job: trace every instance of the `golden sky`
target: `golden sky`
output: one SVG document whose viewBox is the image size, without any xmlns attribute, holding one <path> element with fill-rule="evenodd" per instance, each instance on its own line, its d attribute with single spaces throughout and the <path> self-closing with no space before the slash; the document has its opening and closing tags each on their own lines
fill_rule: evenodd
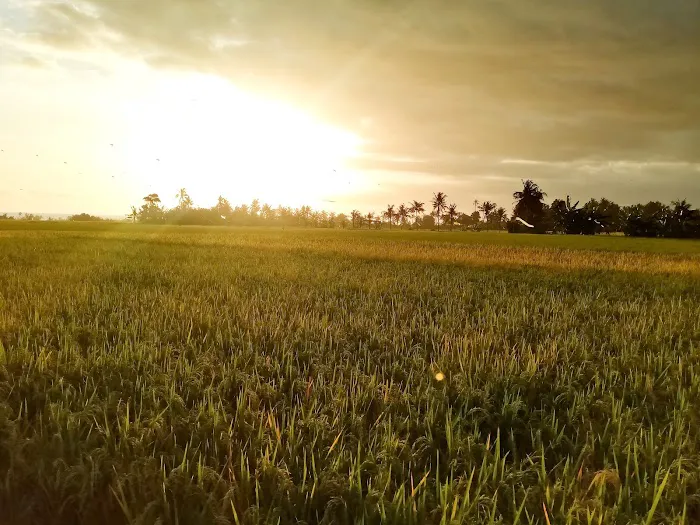
<svg viewBox="0 0 700 525">
<path fill-rule="evenodd" d="M 220 192 L 236 203 L 257 197 L 272 204 L 308 204 L 333 210 L 374 209 L 414 199 L 427 200 L 433 191 L 443 190 L 466 210 L 474 199 L 492 199 L 509 209 L 520 179 L 533 177 L 553 198 L 570 194 L 578 199 L 606 196 L 623 203 L 684 197 L 700 204 L 700 0 L 288 0 L 5 0 L 0 8 L 0 211 L 122 213 L 152 190 L 171 201 L 178 187 L 187 187 L 198 204 L 211 206 Z"/>
</svg>

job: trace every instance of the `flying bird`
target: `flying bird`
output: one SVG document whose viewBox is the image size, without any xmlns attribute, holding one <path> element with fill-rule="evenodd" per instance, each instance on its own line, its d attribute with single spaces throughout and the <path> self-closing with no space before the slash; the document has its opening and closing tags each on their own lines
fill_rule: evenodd
<svg viewBox="0 0 700 525">
<path fill-rule="evenodd" d="M 534 225 L 532 225 L 528 223 L 522 219 L 518 217 L 516 217 L 515 220 L 519 222 L 529 228 L 534 228 Z"/>
</svg>

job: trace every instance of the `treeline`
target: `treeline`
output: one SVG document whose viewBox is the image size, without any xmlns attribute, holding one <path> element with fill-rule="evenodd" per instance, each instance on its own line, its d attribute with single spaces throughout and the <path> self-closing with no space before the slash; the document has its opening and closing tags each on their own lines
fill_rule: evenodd
<svg viewBox="0 0 700 525">
<path fill-rule="evenodd" d="M 512 194 L 516 202 L 511 219 L 508 224 L 508 231 L 512 233 L 552 233 L 590 235 L 605 233 L 622 233 L 628 236 L 641 237 L 700 238 L 700 212 L 685 200 L 674 201 L 669 205 L 657 201 L 627 206 L 621 206 L 607 199 L 592 199 L 582 205 L 578 202 L 572 204 L 569 196 L 564 199 L 556 199 L 548 206 L 544 201 L 545 193 L 531 179 L 523 182 L 523 189 Z"/>
<path fill-rule="evenodd" d="M 164 207 L 158 194 L 153 193 L 146 196 L 140 208 L 133 206 L 127 218 L 134 222 L 158 224 L 193 225 L 284 226 L 293 227 L 375 229 L 386 228 L 477 231 L 486 230 L 506 230 L 511 233 L 548 233 L 590 235 L 615 233 L 639 237 L 700 238 L 700 212 L 685 200 L 674 201 L 669 205 L 656 201 L 640 204 L 622 206 L 605 198 L 591 199 L 587 203 L 574 202 L 568 197 L 554 199 L 549 205 L 545 201 L 546 194 L 533 180 L 525 180 L 522 189 L 513 193 L 514 207 L 510 216 L 505 208 L 491 201 L 473 201 L 471 212 L 461 211 L 455 203 L 450 203 L 444 191 L 435 193 L 429 203 L 415 200 L 398 206 L 390 204 L 380 212 L 353 210 L 348 214 L 314 210 L 309 205 L 296 208 L 280 206 L 274 208 L 255 199 L 251 203 L 234 206 L 221 195 L 212 208 L 196 207 L 184 187 L 176 194 L 178 205 L 169 209 Z M 100 221 L 105 219 L 85 213 L 69 216 L 69 221 Z M 19 213 L 17 219 L 30 221 L 43 220 L 40 215 Z M 2 214 L 0 220 L 14 220 L 13 216 Z"/>
<path fill-rule="evenodd" d="M 25 213 L 19 212 L 16 220 L 33 221 L 41 221 L 45 219 L 40 215 L 29 213 Z M 4 214 L 0 214 L 0 220 L 15 220 L 15 217 L 6 213 L 2 213 Z M 47 219 L 50 220 L 52 219 Z"/>
<path fill-rule="evenodd" d="M 16 217 L 6 213 L 0 214 L 0 220 L 11 220 L 34 221 L 47 221 L 51 222 L 64 220 L 78 222 L 90 222 L 103 221 L 108 220 L 101 217 L 83 213 L 72 215 L 62 219 L 51 217 L 44 218 L 42 215 L 29 213 L 24 213 L 20 212 Z"/>
<path fill-rule="evenodd" d="M 506 230 L 511 233 L 549 233 L 589 235 L 619 233 L 629 236 L 650 237 L 700 238 L 700 212 L 685 200 L 675 201 L 668 205 L 656 201 L 628 206 L 621 206 L 605 198 L 591 199 L 582 205 L 578 202 L 572 203 L 570 198 L 556 199 L 549 204 L 545 202 L 546 193 L 532 180 L 525 180 L 522 189 L 513 193 L 515 204 L 510 217 L 506 209 L 490 201 L 473 201 L 473 211 L 469 213 L 460 211 L 457 205 L 449 202 L 445 192 L 436 192 L 428 204 L 415 200 L 407 204 L 389 205 L 380 212 L 352 210 L 349 215 L 315 210 L 308 206 L 297 208 L 279 206 L 275 208 L 255 200 L 251 203 L 234 206 L 221 195 L 215 206 L 208 208 L 195 207 L 191 198 L 184 188 L 177 193 L 178 205 L 170 210 L 164 207 L 158 194 L 146 195 L 139 210 L 135 206 L 127 217 L 134 222 L 191 225 L 289 226 L 294 227 L 375 229 L 384 228 L 451 230 Z"/>
<path fill-rule="evenodd" d="M 309 205 L 296 208 L 281 206 L 273 207 L 256 199 L 249 204 L 241 204 L 234 207 L 226 198 L 220 195 L 215 206 L 208 208 L 196 207 L 184 187 L 177 193 L 178 204 L 173 208 L 164 207 L 158 194 L 150 194 L 145 197 L 140 208 L 133 206 L 127 218 L 133 222 L 187 225 L 209 225 L 270 226 L 277 225 L 294 227 L 375 229 L 386 228 L 423 229 L 506 229 L 509 218 L 506 210 L 489 201 L 482 203 L 474 201 L 475 211 L 469 214 L 458 212 L 456 204 L 447 204 L 447 195 L 439 191 L 434 197 L 434 211 L 426 213 L 425 203 L 418 201 L 397 206 L 390 205 L 380 212 L 361 212 L 355 209 L 349 214 L 314 210 Z"/>
</svg>

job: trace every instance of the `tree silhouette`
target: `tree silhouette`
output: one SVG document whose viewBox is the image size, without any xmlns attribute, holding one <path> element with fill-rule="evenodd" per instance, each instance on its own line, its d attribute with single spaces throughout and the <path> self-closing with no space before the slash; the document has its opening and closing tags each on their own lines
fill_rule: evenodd
<svg viewBox="0 0 700 525">
<path fill-rule="evenodd" d="M 175 196 L 178 200 L 178 208 L 182 210 L 186 210 L 192 208 L 193 202 L 191 198 L 187 192 L 185 188 L 181 188 Z"/>
<path fill-rule="evenodd" d="M 593 207 L 578 207 L 579 202 L 572 204 L 569 195 L 566 200 L 556 199 L 553 201 L 550 211 L 555 231 L 568 234 L 593 235 L 601 228 L 605 227 L 605 218 Z"/>
<path fill-rule="evenodd" d="M 409 208 L 409 213 L 413 216 L 414 220 L 414 225 L 417 223 L 419 215 L 423 214 L 425 210 L 424 203 L 416 200 L 413 200 Z"/>
<path fill-rule="evenodd" d="M 668 210 L 665 228 L 665 233 L 669 236 L 680 238 L 688 238 L 700 236 L 700 211 L 692 209 L 692 205 L 685 200 L 676 200 L 671 203 L 672 208 Z"/>
<path fill-rule="evenodd" d="M 436 225 L 438 232 L 440 229 L 440 220 L 445 209 L 447 205 L 447 196 L 444 192 L 439 192 L 434 194 L 431 202 L 433 207 L 433 211 L 435 216 L 436 221 Z"/>
<path fill-rule="evenodd" d="M 700 238 L 700 212 L 685 200 L 673 201 L 670 206 L 657 201 L 622 207 L 607 199 L 591 199 L 581 208 L 578 202 L 572 204 L 569 197 L 565 200 L 557 199 L 549 206 L 544 203 L 545 193 L 531 180 L 523 181 L 523 189 L 514 193 L 515 204 L 512 219 L 508 221 L 506 210 L 490 201 L 472 201 L 479 210 L 469 214 L 459 213 L 455 204 L 447 205 L 447 195 L 442 192 L 435 193 L 431 201 L 432 213 L 425 215 L 424 203 L 414 199 L 409 205 L 388 205 L 385 211 L 378 214 L 370 212 L 365 215 L 354 209 L 350 215 L 353 228 L 362 228 L 366 220 L 369 229 L 382 227 L 384 217 L 392 229 L 396 220 L 403 227 L 413 219 L 413 226 L 430 229 L 448 224 L 452 232 L 456 223 L 463 229 L 478 229 L 483 217 L 487 227 L 502 229 L 505 223 L 509 232 L 531 232 L 540 233 L 550 230 L 570 234 L 593 234 L 620 231 L 629 236 Z M 216 204 L 210 208 L 196 208 L 183 187 L 176 195 L 179 204 L 170 210 L 164 208 L 157 192 L 144 197 L 140 208 L 133 207 L 126 217 L 135 222 L 182 224 L 229 224 L 246 225 L 252 222 L 263 225 L 298 226 L 326 228 L 344 228 L 348 222 L 348 217 L 304 206 L 294 209 L 280 205 L 275 209 L 255 199 L 250 205 L 242 204 L 233 209 L 226 198 L 219 196 Z M 20 215 L 24 220 L 41 218 L 30 215 Z M 89 218 L 85 213 L 73 219 Z"/>
<path fill-rule="evenodd" d="M 444 216 L 445 221 L 449 223 L 450 227 L 450 231 L 452 231 L 454 224 L 459 217 L 459 213 L 457 210 L 457 205 L 453 203 L 447 207 L 447 211 Z"/>
<path fill-rule="evenodd" d="M 161 222 L 165 219 L 163 210 L 161 207 L 161 200 L 158 194 L 152 193 L 143 198 L 144 203 L 141 208 L 138 214 L 140 220 L 144 222 Z"/>
<path fill-rule="evenodd" d="M 403 204 L 401 204 L 398 209 L 397 214 L 398 219 L 399 219 L 402 230 L 407 221 L 409 214 L 409 209 Z"/>
<path fill-rule="evenodd" d="M 596 215 L 600 218 L 601 223 L 596 230 L 598 232 L 604 232 L 608 234 L 612 231 L 622 231 L 622 211 L 619 205 L 605 198 L 601 198 L 599 202 L 597 199 L 591 198 L 582 208 Z"/>
<path fill-rule="evenodd" d="M 394 209 L 394 205 L 392 203 L 391 205 L 387 205 L 387 209 L 383 212 L 383 217 L 389 221 L 389 229 L 391 229 L 395 215 Z"/>
<path fill-rule="evenodd" d="M 147 205 L 158 205 L 162 202 L 161 201 L 158 194 L 154 193 L 152 193 L 143 198 Z"/>
<path fill-rule="evenodd" d="M 138 215 L 138 211 L 136 207 L 135 206 L 131 206 L 131 210 L 130 214 L 127 215 L 127 219 L 131 219 L 133 223 L 135 223 L 137 219 Z"/>
<path fill-rule="evenodd" d="M 523 182 L 523 190 L 514 192 L 513 197 L 516 201 L 513 212 L 514 216 L 520 218 L 533 225 L 535 232 L 542 233 L 546 230 L 545 217 L 545 206 L 543 200 L 546 195 L 533 180 L 529 179 Z"/>
<path fill-rule="evenodd" d="M 479 210 L 483 213 L 485 222 L 488 230 L 489 223 L 489 219 L 492 212 L 496 209 L 497 205 L 493 202 L 486 200 L 479 206 Z"/>
<path fill-rule="evenodd" d="M 220 195 L 219 195 L 215 209 L 220 217 L 225 220 L 230 220 L 233 214 L 233 210 L 230 203 L 227 199 Z"/>
<path fill-rule="evenodd" d="M 262 205 L 261 210 L 261 216 L 263 220 L 269 221 L 273 221 L 276 217 L 275 211 L 273 209 L 269 204 L 266 203 Z"/>
<path fill-rule="evenodd" d="M 507 215 L 507 211 L 504 207 L 500 207 L 493 211 L 492 215 L 494 222 L 498 224 L 498 229 L 503 229 L 504 226 L 508 219 Z"/>
</svg>

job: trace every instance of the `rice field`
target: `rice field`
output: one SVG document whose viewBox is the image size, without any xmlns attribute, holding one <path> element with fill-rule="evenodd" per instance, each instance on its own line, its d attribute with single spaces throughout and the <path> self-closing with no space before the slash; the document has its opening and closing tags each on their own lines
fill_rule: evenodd
<svg viewBox="0 0 700 525">
<path fill-rule="evenodd" d="M 0 522 L 4 524 L 540 524 L 691 524 L 700 522 L 700 243 L 691 241 L 437 232 L 286 230 L 156 227 L 118 224 L 0 223 Z"/>
</svg>

